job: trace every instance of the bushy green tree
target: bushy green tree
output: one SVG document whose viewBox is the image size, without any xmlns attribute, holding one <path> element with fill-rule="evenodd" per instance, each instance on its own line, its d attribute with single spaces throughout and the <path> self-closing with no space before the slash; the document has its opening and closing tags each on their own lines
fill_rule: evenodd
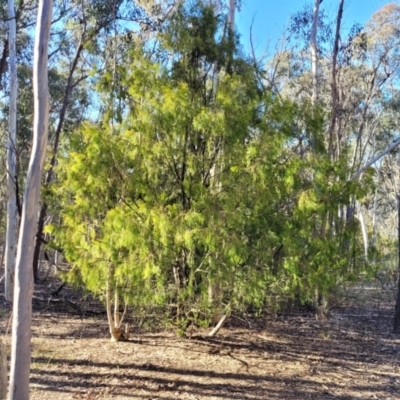
<svg viewBox="0 0 400 400">
<path fill-rule="evenodd" d="M 323 118 L 306 103 L 296 104 L 259 89 L 256 71 L 237 51 L 237 39 L 226 28 L 226 19 L 213 13 L 213 9 L 199 2 L 181 8 L 159 39 L 159 60 L 139 46 L 126 55 L 127 62 L 114 73 L 106 73 L 98 83 L 104 97 L 117 95 L 121 102 L 117 117 L 112 106 L 100 122 L 84 124 L 67 143 L 58 170 L 58 183 L 53 192 L 62 201 L 61 224 L 52 227 L 55 240 L 73 266 L 69 279 L 84 283 L 89 290 L 106 298 L 111 332 L 114 339 L 121 339 L 119 311 L 111 318 L 110 298 L 137 306 L 173 305 L 172 316 L 180 323 L 196 316 L 206 321 L 214 312 L 208 294 L 209 283 L 218 282 L 220 305 L 225 313 L 250 306 L 259 309 L 286 296 L 298 296 L 307 301 L 317 286 L 327 291 L 341 279 L 352 275 L 348 263 L 358 252 L 358 229 L 337 214 L 338 206 L 347 204 L 349 196 L 359 196 L 359 184 L 338 184 L 341 163 L 333 168 L 325 153 L 321 132 Z M 315 156 L 304 157 L 297 151 L 300 133 L 302 140 L 315 143 Z M 335 237 L 324 234 L 327 214 L 338 226 Z M 119 78 L 118 87 L 112 83 L 116 74 Z M 317 164 L 319 173 L 310 180 Z"/>
</svg>

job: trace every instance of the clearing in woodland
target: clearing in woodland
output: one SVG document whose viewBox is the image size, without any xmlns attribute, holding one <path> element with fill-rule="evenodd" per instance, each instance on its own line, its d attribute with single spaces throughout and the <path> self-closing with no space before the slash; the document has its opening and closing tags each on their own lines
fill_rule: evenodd
<svg viewBox="0 0 400 400">
<path fill-rule="evenodd" d="M 133 326 L 130 341 L 111 343 L 105 314 L 98 303 L 66 287 L 57 296 L 51 295 L 61 282 L 51 280 L 37 285 L 35 290 L 32 346 L 31 400 L 104 399 L 189 399 L 193 400 L 307 399 L 398 399 L 400 390 L 400 337 L 392 335 L 393 291 L 371 284 L 351 290 L 352 297 L 346 296 L 344 305 L 333 309 L 329 321 L 320 322 L 308 311 L 268 315 L 258 318 L 232 317 L 216 338 L 207 338 L 207 330 L 194 328 L 190 339 L 179 338 L 174 330 L 152 330 L 144 328 L 143 320 L 131 318 Z M 2 313 L 1 331 L 6 342 L 10 344 L 9 317 L 3 296 L 1 297 Z"/>
</svg>

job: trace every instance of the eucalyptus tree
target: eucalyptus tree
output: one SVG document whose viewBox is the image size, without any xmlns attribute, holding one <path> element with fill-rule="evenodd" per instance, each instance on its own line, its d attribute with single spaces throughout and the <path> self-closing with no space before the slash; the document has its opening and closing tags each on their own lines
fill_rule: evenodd
<svg viewBox="0 0 400 400">
<path fill-rule="evenodd" d="M 8 1 L 7 7 L 8 34 L 2 30 L 0 31 L 4 36 L 2 55 L 0 61 L 0 85 L 5 96 L 7 96 L 6 107 L 2 110 L 4 114 L 0 124 L 3 130 L 7 132 L 7 142 L 5 146 L 7 150 L 7 159 L 4 171 L 7 178 L 7 193 L 6 236 L 3 251 L 5 251 L 5 296 L 10 302 L 12 298 L 13 280 L 15 265 L 15 259 L 17 230 L 20 213 L 19 191 L 17 154 L 18 156 L 16 124 L 17 126 L 17 98 L 18 94 L 17 57 L 21 58 L 25 58 L 27 53 L 23 46 L 26 42 L 25 26 L 30 22 L 30 12 L 25 12 L 25 7 L 31 6 L 29 2 L 25 4 L 19 2 L 16 10 L 14 1 Z M 8 120 L 4 117 L 8 114 Z"/>
<path fill-rule="evenodd" d="M 12 297 L 14 280 L 15 264 L 16 241 L 18 220 L 17 217 L 17 208 L 16 185 L 17 176 L 16 163 L 16 133 L 17 111 L 17 71 L 16 48 L 16 23 L 15 6 L 13 0 L 9 0 L 7 5 L 9 24 L 9 31 L 8 40 L 9 44 L 10 88 L 9 113 L 7 150 L 7 222 L 5 248 L 5 298 L 10 301 Z"/>
<path fill-rule="evenodd" d="M 368 169 L 371 164 L 364 156 L 363 163 L 353 170 L 351 152 L 353 148 L 354 129 L 363 120 L 346 110 L 346 101 L 351 98 L 359 86 L 353 82 L 352 89 L 343 87 L 346 77 L 347 71 L 353 71 L 361 64 L 356 59 L 357 50 L 353 52 L 354 40 L 360 34 L 360 29 L 353 29 L 346 42 L 341 31 L 344 2 L 339 0 L 335 24 L 331 24 L 319 1 L 315 0 L 313 10 L 307 8 L 293 15 L 291 27 L 293 48 L 277 57 L 282 61 L 275 75 L 275 87 L 281 87 L 280 95 L 292 99 L 310 99 L 316 113 L 324 114 L 322 136 L 309 138 L 306 131 L 300 126 L 293 127 L 297 132 L 297 146 L 291 147 L 304 158 L 309 158 L 314 166 L 305 178 L 305 189 L 300 197 L 304 218 L 308 213 L 313 223 L 308 228 L 305 218 L 303 230 L 309 234 L 308 244 L 304 247 L 311 249 L 303 253 L 304 269 L 308 271 L 308 286 L 315 289 L 318 294 L 314 302 L 322 317 L 324 309 L 324 297 L 341 282 L 339 278 L 334 284 L 335 271 L 343 273 L 342 277 L 346 279 L 356 275 L 353 271 L 360 271 L 367 267 L 366 260 L 362 260 L 359 243 L 363 236 L 365 241 L 365 225 L 361 224 L 361 231 L 349 213 L 359 199 L 372 188 L 372 170 Z M 331 253 L 327 260 L 317 260 L 314 255 L 319 253 L 320 246 L 326 246 L 326 254 Z M 306 51 L 311 42 L 311 62 Z M 326 203 L 325 207 L 317 206 L 322 197 Z M 347 263 L 350 274 L 346 274 L 343 269 Z M 346 252 L 350 254 L 354 252 L 352 257 L 346 257 Z M 364 105 L 360 97 L 360 108 Z M 312 206 L 311 197 L 316 203 Z M 363 217 L 359 212 L 360 223 Z M 304 207 L 305 198 L 308 205 Z M 360 177 L 361 181 L 353 182 Z M 363 78 L 356 74 L 359 80 Z M 352 119 L 352 125 L 347 118 Z"/>
<path fill-rule="evenodd" d="M 363 29 L 358 31 L 351 39 L 342 52 L 342 63 L 339 80 L 340 93 L 339 110 L 341 110 L 340 124 L 341 130 L 337 130 L 337 141 L 336 148 L 339 155 L 347 152 L 349 166 L 348 175 L 350 180 L 358 180 L 366 173 L 375 171 L 375 184 L 380 184 L 379 172 L 383 157 L 395 150 L 400 143 L 398 136 L 398 129 L 395 122 L 398 118 L 398 111 L 395 106 L 399 93 L 398 80 L 399 58 L 398 54 L 399 36 L 394 21 L 400 12 L 398 6 L 388 5 L 377 11 Z M 374 218 L 365 214 L 369 212 L 366 200 L 364 204 L 357 205 L 361 226 L 363 230 L 365 252 L 368 261 L 368 248 L 374 249 L 376 242 L 370 247 L 371 238 L 368 234 L 368 226 L 364 222 L 366 215 L 370 221 Z M 374 209 L 373 214 L 378 210 Z"/>
<path fill-rule="evenodd" d="M 33 285 L 33 275 L 31 271 L 31 261 L 33 256 L 34 240 L 36 228 L 40 194 L 41 180 L 46 155 L 47 145 L 49 110 L 48 87 L 48 53 L 50 30 L 52 15 L 52 0 L 41 0 L 39 4 L 34 53 L 34 100 L 35 106 L 34 129 L 34 138 L 24 197 L 16 265 L 12 335 L 12 343 L 10 381 L 9 398 L 21 400 L 29 399 L 29 379 L 31 355 L 31 345 L 30 341 Z"/>
<path fill-rule="evenodd" d="M 335 29 L 326 23 L 324 15 L 320 9 L 320 29 L 324 34 L 318 37 L 320 54 L 319 92 L 320 104 L 330 115 L 330 123 L 326 127 L 326 135 L 327 149 L 337 161 L 341 156 L 347 157 L 349 162 L 348 179 L 355 179 L 374 162 L 375 157 L 387 155 L 381 151 L 393 149 L 391 141 L 375 141 L 376 138 L 385 137 L 378 132 L 383 128 L 383 123 L 391 113 L 390 104 L 397 96 L 398 55 L 399 40 L 394 21 L 398 14 L 398 5 L 390 4 L 377 11 L 364 27 L 355 25 L 350 31 L 348 37 L 344 38 L 340 31 L 344 2 L 339 2 Z M 312 79 L 307 73 L 307 66 L 300 51 L 296 54 L 293 50 L 290 54 L 287 68 L 292 71 L 291 80 L 285 80 L 282 94 L 293 98 L 305 93 L 312 96 L 308 88 L 312 86 Z M 303 42 L 308 40 L 310 29 L 306 26 L 312 24 L 311 13 L 307 10 L 294 15 L 292 27 L 293 37 Z M 330 43 L 333 50 L 329 53 Z M 375 142 L 375 147 L 369 144 Z M 302 61 L 305 66 L 301 68 Z"/>
</svg>

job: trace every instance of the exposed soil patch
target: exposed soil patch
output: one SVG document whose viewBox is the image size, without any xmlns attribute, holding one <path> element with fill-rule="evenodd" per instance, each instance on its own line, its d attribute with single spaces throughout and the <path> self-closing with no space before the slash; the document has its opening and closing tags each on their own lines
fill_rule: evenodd
<svg viewBox="0 0 400 400">
<path fill-rule="evenodd" d="M 190 339 L 179 338 L 171 331 L 152 333 L 135 330 L 130 342 L 110 343 L 105 316 L 101 314 L 102 308 L 94 301 L 79 302 L 81 295 L 68 290 L 56 300 L 48 294 L 58 286 L 56 282 L 40 284 L 35 292 L 32 349 L 31 398 L 36 400 L 99 399 L 210 399 L 377 399 L 394 400 L 400 397 L 400 337 L 391 334 L 392 312 L 389 306 L 359 310 L 348 304 L 347 308 L 334 311 L 330 321 L 319 322 L 310 314 L 270 316 L 255 320 L 243 321 L 233 317 L 217 338 L 209 339 L 206 331 L 196 330 Z M 8 318 L 5 312 L 1 321 L 2 334 L 7 330 Z M 2 335 L 9 344 L 10 335 Z M 78 314 L 84 310 L 84 316 Z"/>
</svg>

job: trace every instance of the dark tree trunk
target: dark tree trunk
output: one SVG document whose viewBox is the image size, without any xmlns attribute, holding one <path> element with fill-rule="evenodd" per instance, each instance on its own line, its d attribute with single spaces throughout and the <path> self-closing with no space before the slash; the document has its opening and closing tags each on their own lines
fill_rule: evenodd
<svg viewBox="0 0 400 400">
<path fill-rule="evenodd" d="M 50 163 L 50 167 L 46 175 L 45 184 L 46 186 L 50 184 L 52 179 L 54 170 L 56 163 L 59 142 L 66 115 L 71 93 L 74 86 L 73 77 L 75 71 L 83 49 L 83 38 L 78 46 L 65 89 L 63 104 L 61 109 L 53 146 L 53 154 Z M 35 284 L 39 279 L 39 261 L 41 246 L 43 239 L 43 233 L 46 215 L 47 213 L 47 204 L 43 203 L 40 209 L 40 213 L 38 223 L 32 268 L 33 268 L 33 275 Z"/>
<path fill-rule="evenodd" d="M 81 78 L 74 83 L 73 78 L 85 44 L 91 41 L 106 25 L 112 21 L 112 17 L 109 21 L 104 21 L 98 25 L 90 35 L 87 34 L 86 29 L 83 31 L 82 36 L 76 51 L 74 59 L 71 66 L 64 94 L 63 103 L 60 112 L 58 123 L 54 137 L 53 152 L 50 163 L 50 167 L 46 174 L 45 185 L 46 186 L 50 184 L 52 179 L 54 170 L 56 163 L 59 143 L 72 91 L 79 82 L 85 79 L 85 77 Z M 39 261 L 41 246 L 44 241 L 43 238 L 43 233 L 47 211 L 47 204 L 43 203 L 41 207 L 40 212 L 34 252 L 32 269 L 33 269 L 34 280 L 35 284 L 39 278 Z"/>
<path fill-rule="evenodd" d="M 38 228 L 36 236 L 36 240 L 35 244 L 33 260 L 33 269 L 34 283 L 37 283 L 39 279 L 39 260 L 41 248 L 43 237 L 44 224 L 46 216 L 47 210 L 47 205 L 44 203 L 41 208 L 40 211 L 38 223 Z"/>
</svg>

